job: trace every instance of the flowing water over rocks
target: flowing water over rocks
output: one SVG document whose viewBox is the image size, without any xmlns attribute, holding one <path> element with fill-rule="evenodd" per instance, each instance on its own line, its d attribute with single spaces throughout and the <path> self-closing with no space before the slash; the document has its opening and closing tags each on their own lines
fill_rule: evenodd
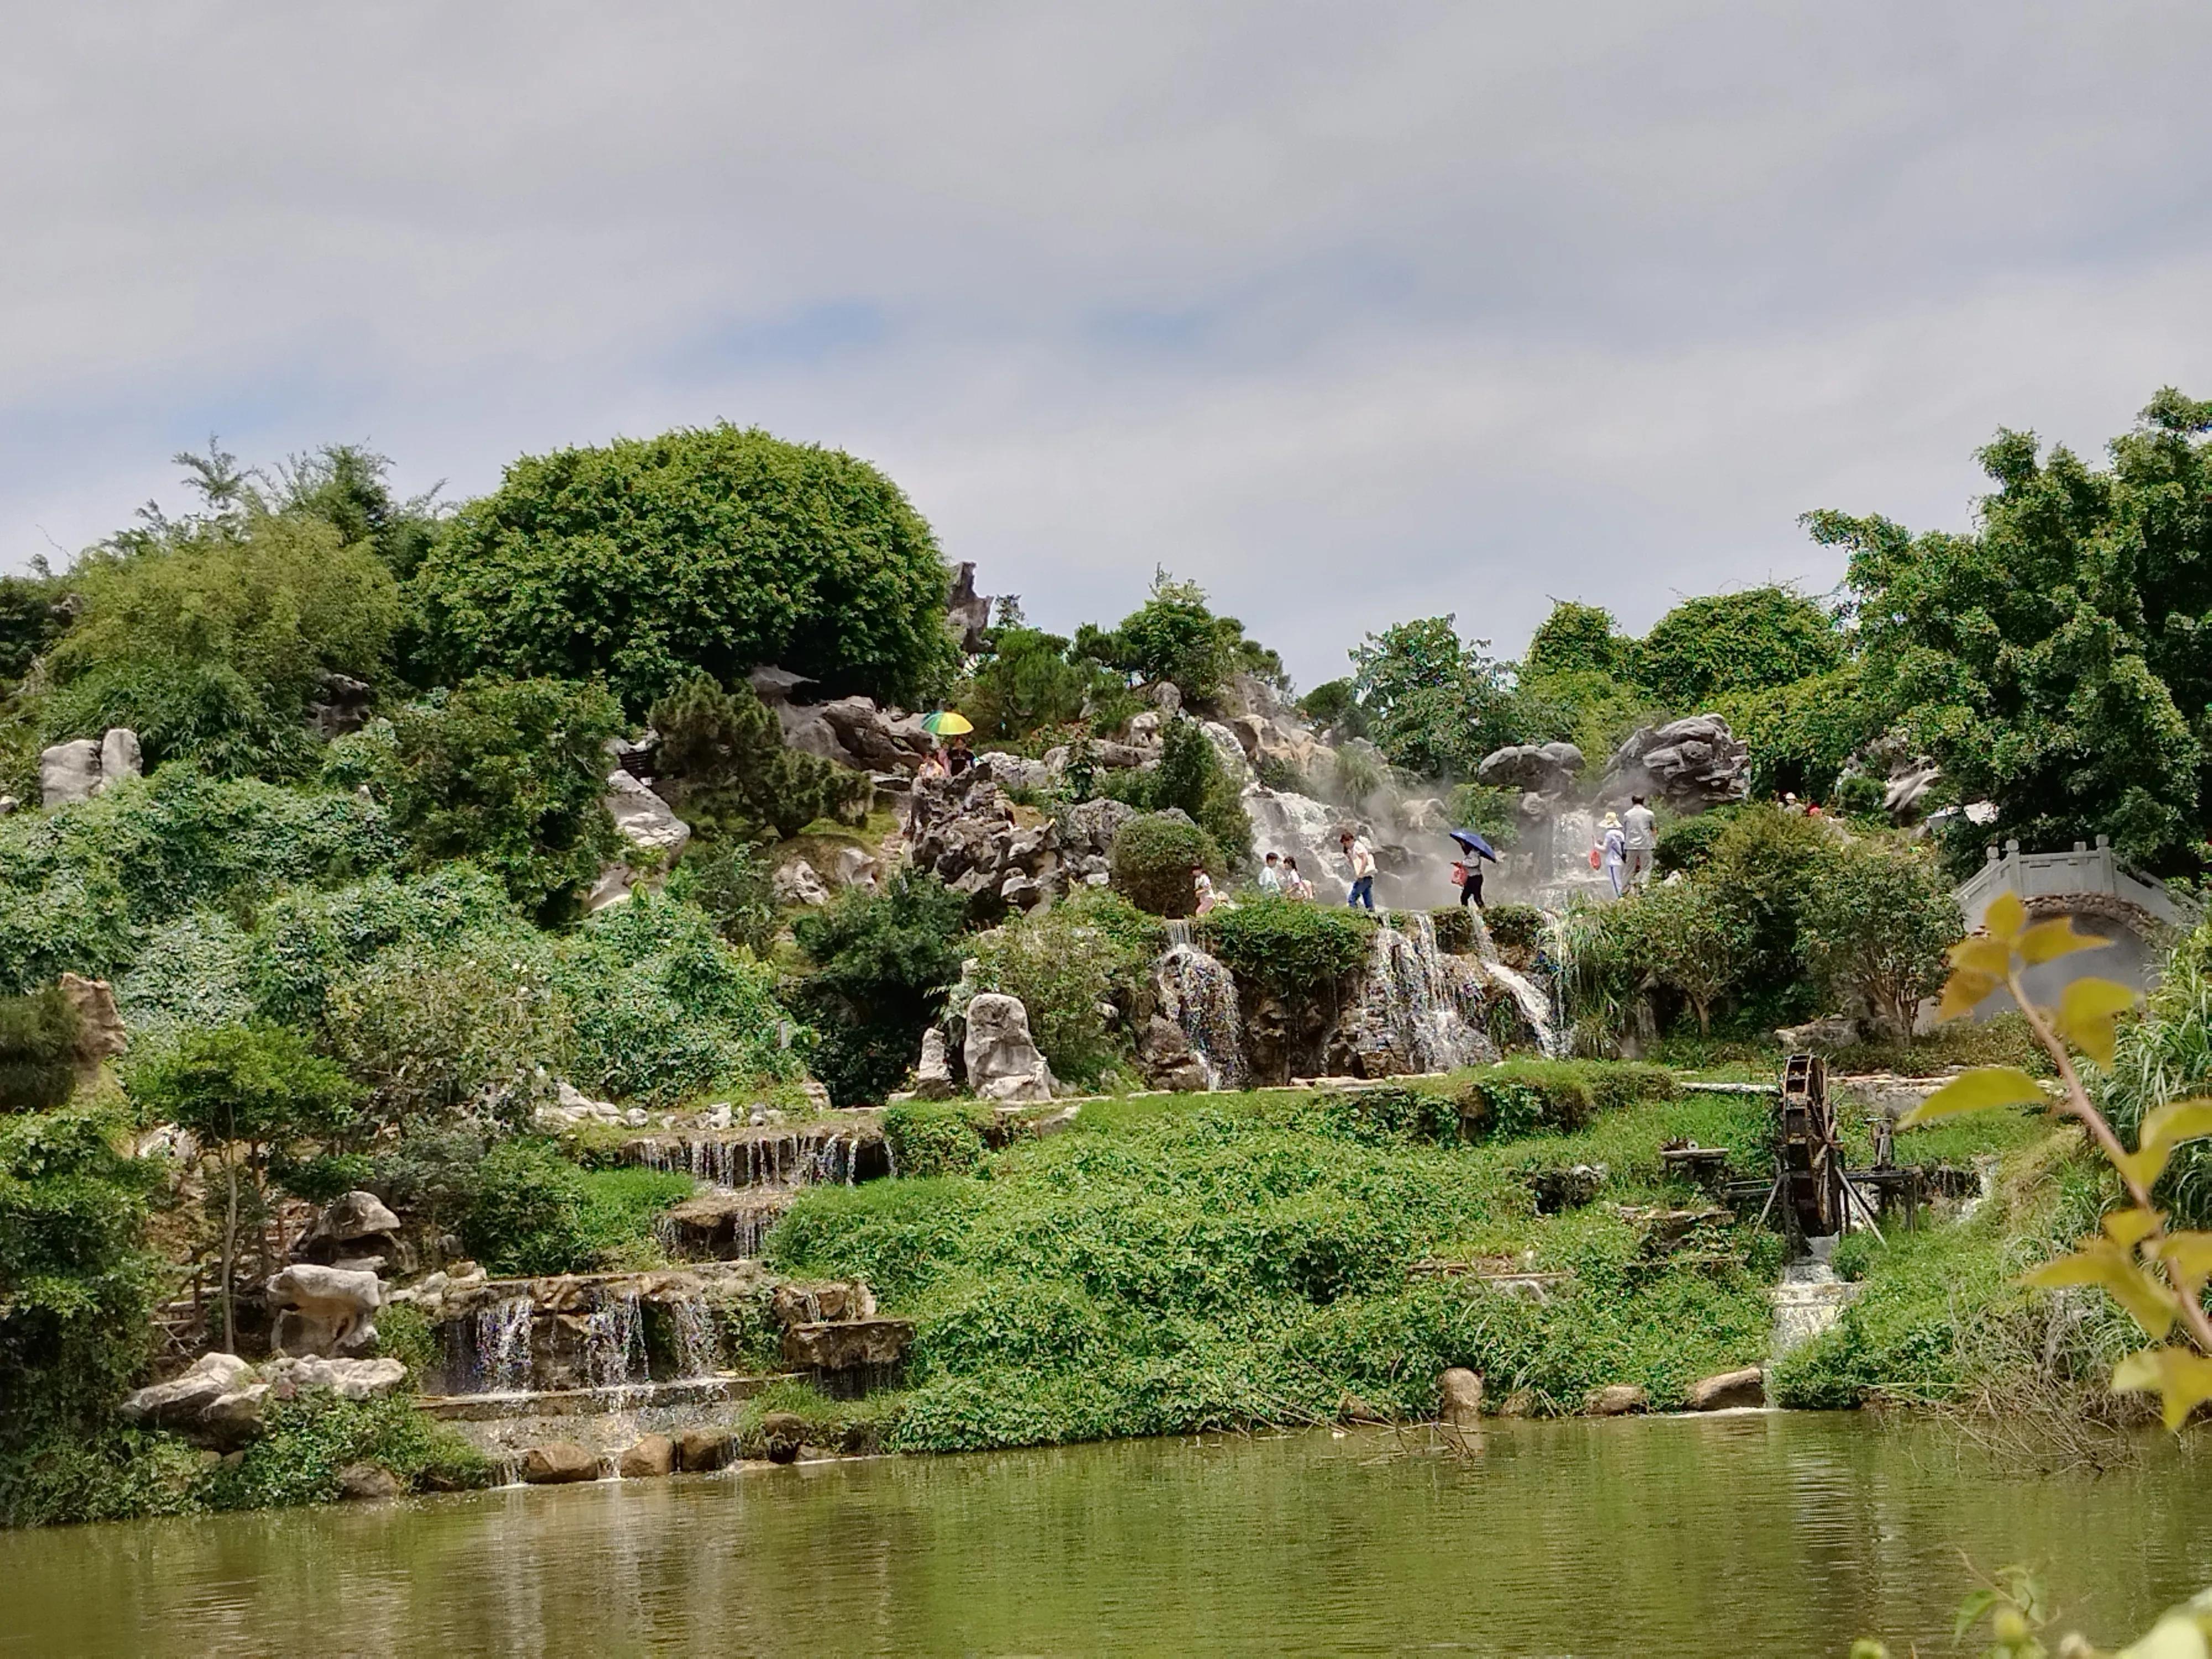
<svg viewBox="0 0 2212 1659">
<path fill-rule="evenodd" d="M 1405 911 L 1375 930 L 1370 965 L 1361 992 L 1358 1035 L 1352 1041 L 1365 1076 L 1382 1076 L 1441 1072 L 1497 1058 L 1496 1050 L 1485 1036 L 1468 1023 L 1461 1006 L 1468 984 L 1464 965 L 1439 951 L 1432 918 L 1425 911 Z"/>
<path fill-rule="evenodd" d="M 822 1184 L 847 1185 L 890 1173 L 880 1127 L 872 1120 L 853 1125 L 829 1124 L 788 1130 L 770 1127 L 655 1133 L 625 1143 L 620 1153 L 624 1162 L 665 1171 L 687 1174 L 714 1187 L 734 1189 L 756 1187 L 785 1188 Z"/>
<path fill-rule="evenodd" d="M 1168 923 L 1170 945 L 1155 966 L 1155 981 L 1164 1014 L 1181 1029 L 1190 1048 L 1205 1068 L 1209 1089 L 1238 1089 L 1247 1081 L 1241 1018 L 1233 977 L 1224 964 L 1191 942 L 1188 921 Z"/>
</svg>

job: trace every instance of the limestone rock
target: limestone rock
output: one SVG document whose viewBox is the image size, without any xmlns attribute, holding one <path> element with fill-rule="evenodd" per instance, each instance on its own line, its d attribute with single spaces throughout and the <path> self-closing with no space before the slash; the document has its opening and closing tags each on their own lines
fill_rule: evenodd
<svg viewBox="0 0 2212 1659">
<path fill-rule="evenodd" d="M 647 1434 L 623 1450 L 617 1462 L 617 1473 L 624 1480 L 665 1477 L 672 1473 L 674 1468 L 675 1445 L 668 1437 L 658 1434 Z"/>
<path fill-rule="evenodd" d="M 761 1421 L 759 1431 L 763 1452 L 773 1463 L 787 1464 L 796 1460 L 805 1443 L 805 1420 L 788 1411 L 765 1413 Z"/>
<path fill-rule="evenodd" d="M 963 1053 L 970 1088 L 981 1097 L 1003 1102 L 1051 1100 L 1054 1084 L 1048 1066 L 1032 1039 L 1026 1009 L 1018 998 L 998 993 L 983 993 L 971 999 L 965 1012 L 967 1029 Z"/>
<path fill-rule="evenodd" d="M 273 1304 L 280 1308 L 271 1339 L 272 1348 L 282 1354 L 326 1356 L 372 1352 L 377 1337 L 373 1316 L 382 1300 L 381 1285 L 376 1273 L 311 1264 L 295 1264 L 272 1276 L 266 1286 Z"/>
<path fill-rule="evenodd" d="M 692 830 L 660 797 L 626 770 L 617 769 L 608 775 L 605 805 L 628 845 L 656 857 L 659 867 L 665 870 L 675 863 L 689 841 Z"/>
<path fill-rule="evenodd" d="M 1218 721 L 1203 722 L 1202 729 L 1215 750 L 1224 769 L 1240 789 L 1255 781 L 1254 770 L 1236 733 L 1227 726 Z"/>
<path fill-rule="evenodd" d="M 177 1377 L 138 1389 L 124 1400 L 120 1411 L 128 1421 L 185 1432 L 198 1427 L 201 1413 L 219 1398 L 249 1384 L 254 1376 L 251 1363 L 232 1353 L 216 1352 L 205 1355 Z"/>
<path fill-rule="evenodd" d="M 771 665 L 763 665 L 751 670 L 748 676 L 748 683 L 763 702 L 774 706 L 789 704 L 801 690 L 814 686 L 817 683 L 803 674 Z"/>
<path fill-rule="evenodd" d="M 878 886 L 880 875 L 880 862 L 860 847 L 846 845 L 838 848 L 829 875 L 840 888 Z"/>
<path fill-rule="evenodd" d="M 319 682 L 320 697 L 307 706 L 307 724 L 325 741 L 361 730 L 367 724 L 373 697 L 373 687 L 362 681 L 333 672 L 325 672 Z"/>
<path fill-rule="evenodd" d="M 404 1488 L 397 1476 L 381 1466 L 368 1462 L 356 1462 L 346 1466 L 338 1472 L 341 1498 L 350 1501 L 374 1501 L 392 1498 L 400 1496 Z"/>
<path fill-rule="evenodd" d="M 978 595 L 975 585 L 975 564 L 971 562 L 960 562 L 956 567 L 949 585 L 946 609 L 948 623 L 960 643 L 963 653 L 972 655 L 982 650 L 993 601 L 990 596 Z"/>
<path fill-rule="evenodd" d="M 1748 793 L 1749 749 L 1718 715 L 1701 714 L 1637 731 L 1614 752 L 1598 793 L 1601 802 L 1614 805 L 1636 794 L 1662 800 L 1679 811 L 1694 813 L 1745 799 Z"/>
<path fill-rule="evenodd" d="M 40 753 L 40 769 L 42 804 L 48 809 L 80 803 L 90 799 L 97 791 L 100 778 L 100 744 L 91 739 L 78 739 L 47 747 Z"/>
<path fill-rule="evenodd" d="M 333 1243 L 348 1243 L 397 1232 L 402 1224 L 398 1216 L 373 1192 L 357 1189 L 344 1194 L 325 1207 L 308 1236 L 309 1242 L 325 1241 Z"/>
<path fill-rule="evenodd" d="M 1607 1416 L 1642 1413 L 1649 1409 L 1649 1391 L 1638 1385 L 1613 1384 L 1595 1390 L 1586 1397 L 1583 1409 L 1586 1415 Z"/>
<path fill-rule="evenodd" d="M 940 1027 L 933 1026 L 924 1030 L 914 1092 L 919 1099 L 935 1100 L 948 1098 L 957 1092 L 957 1085 L 951 1072 L 946 1036 Z"/>
<path fill-rule="evenodd" d="M 590 1449 L 575 1442 L 560 1441 L 530 1448 L 525 1453 L 520 1477 L 529 1484 L 562 1484 L 596 1480 L 599 1473 L 598 1458 Z"/>
<path fill-rule="evenodd" d="M 223 1394 L 210 1402 L 199 1413 L 197 1437 L 225 1450 L 242 1446 L 259 1436 L 264 1426 L 262 1413 L 272 1389 L 270 1384 L 257 1382 Z"/>
<path fill-rule="evenodd" d="M 270 1384 L 280 1398 L 290 1398 L 312 1389 L 325 1389 L 343 1398 L 357 1401 L 389 1395 L 401 1388 L 407 1380 L 406 1366 L 397 1358 L 359 1359 L 279 1356 L 261 1367 L 260 1376 Z"/>
<path fill-rule="evenodd" d="M 100 777 L 93 793 L 97 793 L 124 781 L 142 775 L 142 749 L 137 732 L 128 727 L 110 728 L 104 735 L 100 744 Z"/>
<path fill-rule="evenodd" d="M 781 702 L 774 705 L 786 745 L 795 751 L 808 754 L 853 769 L 863 769 L 860 759 L 845 749 L 836 732 L 817 708 Z"/>
<path fill-rule="evenodd" d="M 1047 763 L 997 750 L 977 756 L 972 773 L 1008 790 L 1020 788 L 1040 792 L 1051 787 L 1054 781 L 1054 774 Z"/>
<path fill-rule="evenodd" d="M 795 858 L 779 866 L 772 878 L 771 890 L 775 902 L 780 906 L 819 907 L 829 903 L 831 896 L 819 875 L 805 858 Z"/>
<path fill-rule="evenodd" d="M 1472 1430 L 1480 1426 L 1484 1389 L 1481 1376 L 1469 1369 L 1455 1367 L 1443 1370 L 1439 1378 L 1439 1419 L 1445 1427 L 1460 1430 Z"/>
<path fill-rule="evenodd" d="M 818 715 L 835 735 L 842 750 L 857 759 L 862 769 L 912 775 L 933 741 L 915 725 L 898 720 L 866 696 L 851 696 L 821 704 Z"/>
<path fill-rule="evenodd" d="M 864 1281 L 856 1280 L 793 1281 L 777 1285 L 771 1295 L 771 1311 L 779 1324 L 787 1328 L 812 1322 L 871 1320 L 876 1316 L 877 1304 L 872 1291 Z"/>
<path fill-rule="evenodd" d="M 127 1046 L 127 1033 L 109 982 L 85 978 L 66 970 L 59 977 L 60 991 L 77 1016 L 80 1026 L 78 1053 L 80 1059 L 89 1066 L 121 1054 Z"/>
<path fill-rule="evenodd" d="M 783 1332 L 781 1352 L 783 1364 L 793 1367 L 836 1371 L 895 1364 L 903 1358 L 916 1328 L 912 1321 L 878 1317 L 794 1324 Z"/>
<path fill-rule="evenodd" d="M 1856 1046 L 1863 1039 L 1857 1021 L 1845 1015 L 1831 1015 L 1793 1027 L 1777 1028 L 1774 1032 L 1775 1039 L 1785 1051 L 1796 1052 L 1814 1048 L 1832 1049 Z"/>
<path fill-rule="evenodd" d="M 676 1467 L 684 1473 L 708 1473 L 723 1468 L 737 1460 L 738 1453 L 737 1435 L 728 1429 L 696 1428 L 684 1431 L 675 1440 Z"/>
<path fill-rule="evenodd" d="M 1139 815 L 1136 808 L 1124 802 L 1103 797 L 1075 805 L 1064 817 L 1062 850 L 1066 854 L 1109 856 L 1115 839 L 1121 827 Z"/>
<path fill-rule="evenodd" d="M 1709 1411 L 1764 1405 L 1765 1401 L 1763 1371 L 1755 1365 L 1706 1377 L 1692 1385 L 1687 1394 L 1687 1407 L 1693 1411 Z"/>
<path fill-rule="evenodd" d="M 1559 741 L 1539 744 L 1512 745 L 1492 751 L 1478 765 L 1476 780 L 1486 786 L 1546 797 L 1559 797 L 1571 791 L 1587 763 L 1580 749 L 1573 744 Z"/>
<path fill-rule="evenodd" d="M 1171 680 L 1162 680 L 1150 688 L 1147 694 L 1164 715 L 1172 716 L 1181 710 L 1182 701 L 1181 690 Z"/>
<path fill-rule="evenodd" d="M 1204 1092 L 1210 1087 L 1212 1078 L 1204 1061 L 1190 1047 L 1187 1037 L 1177 1024 L 1154 1014 L 1137 1042 L 1137 1060 L 1148 1087 L 1181 1092 Z"/>
</svg>

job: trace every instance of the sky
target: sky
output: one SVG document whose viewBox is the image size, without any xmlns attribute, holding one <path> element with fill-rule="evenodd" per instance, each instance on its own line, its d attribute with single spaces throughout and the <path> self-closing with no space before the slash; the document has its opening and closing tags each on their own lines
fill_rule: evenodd
<svg viewBox="0 0 2212 1659">
<path fill-rule="evenodd" d="M 856 5 L 471 3 L 0 3 L 0 566 L 64 561 L 152 498 L 186 506 L 168 456 L 210 438 L 255 463 L 342 440 L 389 454 L 402 489 L 481 494 L 516 455 L 725 419 L 862 455 L 894 476 L 986 592 L 1018 593 L 1032 621 L 1063 630 L 1133 609 L 1158 567 L 1197 580 L 1310 685 L 1345 672 L 1346 650 L 1393 620 L 1442 613 L 1514 655 L 1556 598 L 1601 603 L 1639 632 L 1683 596 L 1778 579 L 1826 592 L 1843 572 L 1796 523 L 1812 507 L 1881 512 L 1917 527 L 1966 527 L 1981 479 L 1972 453 L 2003 426 L 2095 453 L 2165 384 L 2212 398 L 2212 5 L 2173 3 L 1630 3 Z"/>
</svg>

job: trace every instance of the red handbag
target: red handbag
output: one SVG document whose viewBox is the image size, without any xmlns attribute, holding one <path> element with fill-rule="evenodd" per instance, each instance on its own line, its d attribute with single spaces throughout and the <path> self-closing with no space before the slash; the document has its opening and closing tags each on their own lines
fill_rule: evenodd
<svg viewBox="0 0 2212 1659">
<path fill-rule="evenodd" d="M 1594 870 L 1601 869 L 1602 861 L 1601 848 L 1594 845 L 1589 853 L 1589 866 Z"/>
</svg>

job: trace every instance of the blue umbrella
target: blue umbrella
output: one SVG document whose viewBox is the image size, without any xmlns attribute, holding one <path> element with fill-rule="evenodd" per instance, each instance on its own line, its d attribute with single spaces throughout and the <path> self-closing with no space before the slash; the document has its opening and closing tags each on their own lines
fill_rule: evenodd
<svg viewBox="0 0 2212 1659">
<path fill-rule="evenodd" d="M 1498 861 L 1498 854 L 1490 842 L 1480 833 L 1470 829 L 1462 829 L 1450 831 L 1450 837 L 1469 854 Z"/>
</svg>

